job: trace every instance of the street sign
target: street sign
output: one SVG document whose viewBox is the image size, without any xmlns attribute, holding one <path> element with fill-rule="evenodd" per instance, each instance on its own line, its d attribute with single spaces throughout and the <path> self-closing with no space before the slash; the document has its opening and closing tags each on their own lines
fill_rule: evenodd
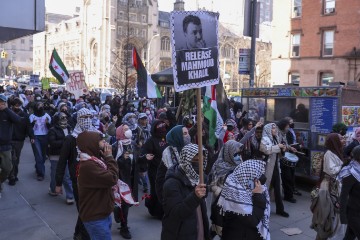
<svg viewBox="0 0 360 240">
<path fill-rule="evenodd" d="M 239 74 L 249 75 L 250 73 L 250 49 L 239 49 L 239 68 L 238 70 Z"/>
</svg>

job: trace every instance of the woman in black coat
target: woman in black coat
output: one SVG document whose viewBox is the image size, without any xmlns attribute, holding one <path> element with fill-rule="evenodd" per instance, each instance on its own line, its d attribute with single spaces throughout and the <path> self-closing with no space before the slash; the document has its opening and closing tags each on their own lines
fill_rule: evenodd
<svg viewBox="0 0 360 240">
<path fill-rule="evenodd" d="M 182 149 L 180 157 L 179 164 L 172 167 L 168 170 L 165 183 L 163 189 L 163 202 L 164 216 L 162 222 L 162 227 L 161 240 L 207 240 L 211 238 L 208 231 L 209 226 L 206 208 L 206 204 L 204 198 L 206 195 L 206 184 L 199 184 L 199 177 L 198 172 L 199 168 L 198 155 L 198 146 L 194 144 L 188 144 Z M 207 153 L 205 150 L 204 159 L 204 170 L 206 166 Z"/>
<path fill-rule="evenodd" d="M 219 199 L 218 204 L 222 209 L 225 214 L 223 221 L 222 240 L 249 240 L 266 240 L 270 239 L 269 225 L 270 209 L 270 201 L 268 191 L 265 184 L 266 180 L 265 174 L 265 162 L 261 160 L 247 160 L 236 167 L 233 173 L 228 176 L 226 180 Z"/>
<path fill-rule="evenodd" d="M 344 240 L 354 240 L 355 238 L 360 239 L 360 218 L 359 214 L 360 210 L 360 146 L 358 146 L 353 149 L 352 153 L 353 159 L 350 163 L 341 170 L 338 176 L 339 180 L 342 181 L 342 186 L 340 198 L 340 220 L 342 224 L 347 224 L 347 228 Z"/>
<path fill-rule="evenodd" d="M 162 218 L 163 214 L 162 206 L 158 199 L 156 192 L 155 184 L 157 172 L 159 166 L 162 158 L 162 154 L 164 150 L 168 145 L 165 138 L 167 133 L 166 126 L 165 122 L 159 120 L 154 122 L 151 128 L 151 136 L 145 143 L 142 147 L 140 155 L 138 159 L 139 172 L 144 172 L 148 171 L 148 175 L 150 184 L 150 197 L 145 199 L 145 206 L 147 207 L 150 214 L 151 215 L 160 219 Z"/>
</svg>

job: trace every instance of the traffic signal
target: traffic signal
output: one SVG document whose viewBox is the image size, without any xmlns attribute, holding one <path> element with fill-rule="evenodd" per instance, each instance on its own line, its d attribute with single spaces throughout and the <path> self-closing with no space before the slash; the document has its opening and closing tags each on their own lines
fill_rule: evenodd
<svg viewBox="0 0 360 240">
<path fill-rule="evenodd" d="M 1 58 L 6 58 L 6 53 L 3 49 L 3 51 L 1 51 Z"/>
</svg>

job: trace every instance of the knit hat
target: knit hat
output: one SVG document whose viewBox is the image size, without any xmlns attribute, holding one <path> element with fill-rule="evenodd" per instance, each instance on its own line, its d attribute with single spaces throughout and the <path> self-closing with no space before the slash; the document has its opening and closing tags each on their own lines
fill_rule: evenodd
<svg viewBox="0 0 360 240">
<path fill-rule="evenodd" d="M 138 115 L 138 119 L 147 118 L 147 114 L 145 113 L 141 113 Z"/>
</svg>

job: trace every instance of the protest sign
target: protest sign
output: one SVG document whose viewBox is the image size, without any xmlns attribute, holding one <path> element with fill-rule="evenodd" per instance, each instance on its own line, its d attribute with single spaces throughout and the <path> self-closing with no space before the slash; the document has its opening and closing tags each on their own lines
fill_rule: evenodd
<svg viewBox="0 0 360 240">
<path fill-rule="evenodd" d="M 47 90 L 50 89 L 50 83 L 49 78 L 42 78 L 41 80 L 42 88 L 43 90 Z"/>
<path fill-rule="evenodd" d="M 66 83 L 66 90 L 74 94 L 76 99 L 77 99 L 81 96 L 88 93 L 88 89 L 85 81 L 85 77 L 82 71 L 73 71 L 68 73 L 70 77 Z"/>
<path fill-rule="evenodd" d="M 218 84 L 219 80 L 218 35 L 218 20 L 219 14 L 205 11 L 173 11 L 171 15 L 172 45 L 172 57 L 173 67 L 174 87 L 177 92 L 185 90 Z"/>
</svg>

